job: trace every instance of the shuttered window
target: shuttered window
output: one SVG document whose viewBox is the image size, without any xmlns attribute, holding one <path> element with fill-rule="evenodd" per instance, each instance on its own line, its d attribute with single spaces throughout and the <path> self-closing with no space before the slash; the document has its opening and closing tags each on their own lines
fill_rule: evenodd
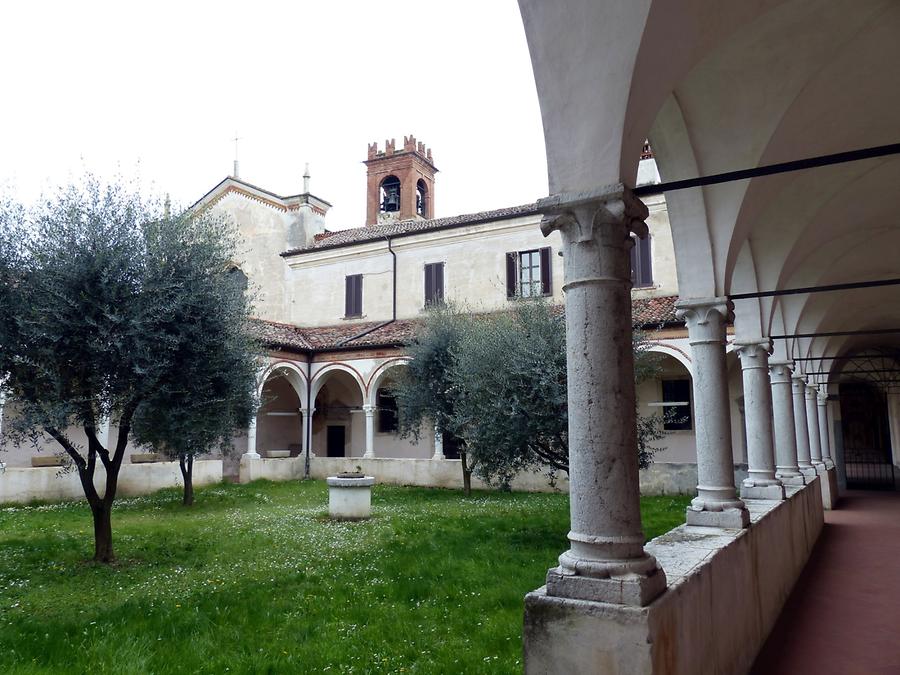
<svg viewBox="0 0 900 675">
<path fill-rule="evenodd" d="M 425 306 L 438 305 L 444 303 L 444 262 L 437 263 L 429 263 L 425 265 L 425 287 L 424 292 L 425 302 Z"/>
<path fill-rule="evenodd" d="M 632 283 L 634 287 L 645 287 L 653 285 L 652 265 L 651 254 L 651 239 L 649 235 L 642 239 L 633 236 L 634 245 L 631 250 L 631 271 Z"/>
<path fill-rule="evenodd" d="M 551 250 L 549 246 L 540 249 L 506 253 L 506 286 L 508 298 L 548 296 L 552 294 L 552 270 L 550 254 Z"/>
<path fill-rule="evenodd" d="M 362 315 L 362 274 L 345 276 L 345 317 L 358 317 Z"/>
</svg>

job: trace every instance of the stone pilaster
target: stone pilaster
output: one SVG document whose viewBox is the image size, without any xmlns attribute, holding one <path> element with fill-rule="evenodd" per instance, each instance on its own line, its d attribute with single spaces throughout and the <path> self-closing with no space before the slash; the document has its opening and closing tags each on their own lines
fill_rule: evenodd
<svg viewBox="0 0 900 675">
<path fill-rule="evenodd" d="M 736 340 L 734 344 L 742 366 L 749 473 L 748 478 L 741 483 L 741 495 L 742 499 L 764 499 L 781 500 L 785 498 L 785 492 L 781 481 L 775 475 L 776 466 L 774 453 L 772 397 L 768 371 L 768 359 L 772 351 L 772 344 L 770 338 L 755 340 Z"/>
<path fill-rule="evenodd" d="M 828 411 L 828 393 L 825 385 L 820 385 L 817 397 L 818 416 L 819 432 L 821 448 L 822 460 L 828 470 L 835 467 L 832 455 L 829 432 Z"/>
<path fill-rule="evenodd" d="M 804 485 L 806 481 L 799 469 L 797 458 L 797 446 L 792 397 L 792 370 L 790 361 L 777 361 L 773 360 L 768 363 L 771 385 L 776 458 L 776 476 L 786 485 Z"/>
<path fill-rule="evenodd" d="M 749 525 L 749 514 L 744 503 L 737 495 L 735 487 L 725 348 L 725 327 L 731 312 L 731 306 L 727 298 L 679 300 L 676 304 L 676 316 L 686 322 L 693 361 L 695 365 L 693 383 L 695 409 L 698 480 L 697 493 L 687 511 L 687 524 L 732 528 L 741 528 Z"/>
<path fill-rule="evenodd" d="M 638 606 L 646 605 L 666 588 L 666 577 L 654 558 L 645 552 L 639 506 L 639 488 L 630 287 L 630 232 L 646 237 L 646 207 L 623 185 L 614 185 L 589 193 L 557 195 L 541 200 L 538 205 L 545 215 L 541 227 L 545 235 L 559 229 L 563 242 L 565 278 L 569 430 L 570 548 L 559 557 L 559 566 L 548 571 L 547 594 L 551 596 Z"/>
<path fill-rule="evenodd" d="M 365 450 L 363 458 L 370 459 L 375 457 L 374 446 L 374 419 L 376 406 L 367 404 L 362 406 L 363 411 L 365 415 Z"/>
</svg>

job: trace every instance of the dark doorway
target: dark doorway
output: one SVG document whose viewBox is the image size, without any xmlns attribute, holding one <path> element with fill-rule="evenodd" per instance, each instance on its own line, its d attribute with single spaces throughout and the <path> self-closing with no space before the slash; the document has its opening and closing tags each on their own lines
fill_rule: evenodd
<svg viewBox="0 0 900 675">
<path fill-rule="evenodd" d="M 443 454 L 446 459 L 452 459 L 456 460 L 460 459 L 460 452 L 464 446 L 463 441 L 449 431 L 445 431 L 443 434 Z"/>
<path fill-rule="evenodd" d="M 895 483 L 886 397 L 878 387 L 862 382 L 841 383 L 839 390 L 847 488 L 894 489 Z"/>
<path fill-rule="evenodd" d="M 345 438 L 346 430 L 344 426 L 340 425 L 329 425 L 327 428 L 327 457 L 345 457 Z"/>
</svg>

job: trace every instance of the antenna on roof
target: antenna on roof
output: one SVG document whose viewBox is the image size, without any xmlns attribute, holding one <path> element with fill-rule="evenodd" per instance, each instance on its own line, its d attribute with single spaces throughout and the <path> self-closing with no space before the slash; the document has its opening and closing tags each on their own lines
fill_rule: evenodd
<svg viewBox="0 0 900 675">
<path fill-rule="evenodd" d="M 239 178 L 239 171 L 238 148 L 238 141 L 241 140 L 236 130 L 233 140 L 235 144 L 235 154 L 233 166 L 233 174 L 232 174 L 234 178 Z"/>
<path fill-rule="evenodd" d="M 309 171 L 309 165 L 308 161 L 305 165 L 305 170 L 303 176 L 303 193 L 308 195 L 309 191 L 310 174 Z"/>
</svg>

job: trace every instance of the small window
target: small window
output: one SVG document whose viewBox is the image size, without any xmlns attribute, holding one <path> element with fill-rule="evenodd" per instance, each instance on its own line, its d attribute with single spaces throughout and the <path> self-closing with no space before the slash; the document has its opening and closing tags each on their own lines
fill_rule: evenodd
<svg viewBox="0 0 900 675">
<path fill-rule="evenodd" d="M 653 285 L 653 281 L 651 251 L 651 239 L 649 235 L 642 239 L 634 236 L 632 238 L 634 245 L 631 249 L 631 271 L 632 285 L 635 287 L 648 287 Z"/>
<path fill-rule="evenodd" d="M 345 280 L 345 317 L 358 317 L 362 316 L 362 274 L 348 275 Z"/>
<path fill-rule="evenodd" d="M 691 383 L 689 379 L 678 379 L 676 380 L 662 380 L 662 387 L 664 414 L 663 426 L 666 431 L 685 430 L 692 430 L 691 399 Z"/>
<path fill-rule="evenodd" d="M 539 249 L 506 254 L 506 264 L 507 298 L 519 297 L 526 298 L 531 297 L 548 296 L 552 294 L 552 272 L 549 247 Z"/>
<path fill-rule="evenodd" d="M 377 424 L 378 433 L 392 433 L 398 431 L 398 410 L 395 397 L 388 390 L 382 389 L 377 392 L 376 399 L 376 405 L 378 413 Z"/>
<path fill-rule="evenodd" d="M 444 302 L 444 262 L 438 263 L 429 263 L 425 265 L 425 283 L 424 294 L 426 307 L 430 306 L 439 305 Z"/>
</svg>

